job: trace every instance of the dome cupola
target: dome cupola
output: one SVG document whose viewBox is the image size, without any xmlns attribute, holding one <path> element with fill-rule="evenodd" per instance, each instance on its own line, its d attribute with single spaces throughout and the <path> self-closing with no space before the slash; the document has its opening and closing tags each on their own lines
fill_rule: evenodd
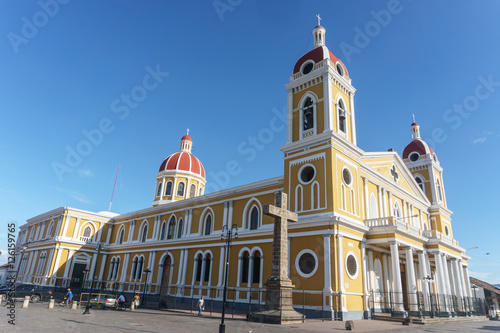
<svg viewBox="0 0 500 333">
<path fill-rule="evenodd" d="M 192 147 L 192 139 L 189 135 L 189 129 L 188 134 L 184 135 L 181 139 L 179 151 L 166 157 L 161 164 L 156 177 L 157 181 L 153 206 L 160 204 L 194 197 L 203 194 L 206 181 L 204 168 L 201 162 L 191 153 Z"/>
</svg>

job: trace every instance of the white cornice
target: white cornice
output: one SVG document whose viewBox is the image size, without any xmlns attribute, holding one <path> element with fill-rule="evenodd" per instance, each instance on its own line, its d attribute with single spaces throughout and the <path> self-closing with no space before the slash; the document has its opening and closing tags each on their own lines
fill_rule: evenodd
<svg viewBox="0 0 500 333">
<path fill-rule="evenodd" d="M 167 210 L 177 209 L 183 206 L 187 208 L 194 208 L 193 205 L 209 205 L 208 201 L 217 201 L 224 197 L 237 195 L 245 192 L 258 190 L 263 188 L 275 186 L 283 186 L 283 176 L 273 178 L 248 184 L 224 190 L 195 197 L 177 201 L 161 205 L 127 213 L 113 217 L 116 220 L 131 219 L 140 216 L 142 217 L 148 214 L 155 215 L 160 212 Z M 213 202 L 209 204 L 214 204 Z"/>
<path fill-rule="evenodd" d="M 80 214 L 88 216 L 88 217 L 103 220 L 109 220 L 114 217 L 118 215 L 117 213 L 107 212 L 97 212 L 99 213 L 79 209 L 68 207 L 61 207 L 54 209 L 45 213 L 38 215 L 27 220 L 27 225 L 39 222 L 65 213 L 68 215 Z"/>
</svg>

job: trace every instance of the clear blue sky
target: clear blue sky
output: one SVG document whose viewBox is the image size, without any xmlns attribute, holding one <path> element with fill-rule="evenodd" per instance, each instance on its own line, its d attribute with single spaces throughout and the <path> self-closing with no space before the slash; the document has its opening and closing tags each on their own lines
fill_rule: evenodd
<svg viewBox="0 0 500 333">
<path fill-rule="evenodd" d="M 179 141 L 188 127 L 194 142 L 194 153 L 204 164 L 211 189 L 234 186 L 283 175 L 282 152 L 277 148 L 285 142 L 285 130 L 277 131 L 253 154 L 240 149 L 250 147 L 250 138 L 265 133 L 271 119 L 282 113 L 287 101 L 285 85 L 297 59 L 312 48 L 311 31 L 316 24 L 316 14 L 321 13 L 328 48 L 345 63 L 357 92 L 355 97 L 358 145 L 366 151 L 402 150 L 410 139 L 411 113 L 415 114 L 424 138 L 431 141 L 444 169 L 446 195 L 453 217 L 454 234 L 463 248 L 480 247 L 469 251 L 472 276 L 500 284 L 498 194 L 500 181 L 495 172 L 499 164 L 500 51 L 498 21 L 500 3 L 495 1 L 231 1 L 204 1 L 70 1 L 55 8 L 54 1 L 44 0 L 46 15 L 37 1 L 0 1 L 0 175 L 0 209 L 3 228 L 0 232 L 0 249 L 5 250 L 7 222 L 22 224 L 29 218 L 60 206 L 67 206 L 94 211 L 108 210 L 117 166 L 121 165 L 112 211 L 124 213 L 150 206 L 154 194 L 155 175 L 163 158 L 179 149 Z M 219 174 L 233 159 L 242 171 L 226 180 Z M 85 155 L 67 162 L 68 149 L 81 151 Z M 85 145 L 85 131 L 93 134 L 94 145 Z M 156 72 L 156 80 L 142 81 L 149 72 Z M 134 93 L 139 102 L 125 100 Z M 95 135 L 99 127 L 103 136 Z"/>
</svg>

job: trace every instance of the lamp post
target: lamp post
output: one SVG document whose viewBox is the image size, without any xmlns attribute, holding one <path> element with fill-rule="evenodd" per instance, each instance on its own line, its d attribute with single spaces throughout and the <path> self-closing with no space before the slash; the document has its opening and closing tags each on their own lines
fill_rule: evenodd
<svg viewBox="0 0 500 333">
<path fill-rule="evenodd" d="M 236 224 L 233 224 L 231 228 L 226 225 L 224 225 L 222 229 L 221 240 L 226 240 L 226 259 L 224 281 L 223 297 L 222 312 L 221 322 L 219 328 L 219 333 L 225 333 L 225 322 L 224 324 L 225 309 L 227 298 L 228 273 L 229 270 L 230 246 L 232 239 L 234 230 L 234 238 L 237 239 L 238 237 L 238 229 Z"/>
<path fill-rule="evenodd" d="M 96 268 L 97 270 L 97 264 L 102 246 L 102 244 L 100 241 L 97 246 L 97 254 L 95 262 L 93 271 L 94 273 L 92 277 L 89 295 L 89 299 L 88 299 L 86 307 L 84 312 L 83 315 L 88 314 L 90 314 L 90 300 L 92 295 L 94 282 L 95 278 L 95 274 L 97 273 Z"/>
<path fill-rule="evenodd" d="M 89 271 L 90 270 L 86 268 L 82 271 L 83 273 L 82 289 L 83 291 L 85 288 L 86 278 L 87 274 Z"/>
<path fill-rule="evenodd" d="M 148 266 L 148 268 L 142 273 L 145 274 L 146 274 L 146 276 L 144 284 L 144 289 L 143 294 L 142 301 L 141 305 L 144 305 L 146 297 L 146 290 L 147 284 L 149 273 L 151 273 L 151 271 Z"/>
<path fill-rule="evenodd" d="M 428 275 L 422 279 L 426 280 L 428 282 L 428 286 L 430 301 L 430 305 L 431 309 L 430 314 L 431 318 L 434 318 L 434 312 L 433 299 L 431 291 L 431 282 L 433 281 L 430 275 Z"/>
</svg>

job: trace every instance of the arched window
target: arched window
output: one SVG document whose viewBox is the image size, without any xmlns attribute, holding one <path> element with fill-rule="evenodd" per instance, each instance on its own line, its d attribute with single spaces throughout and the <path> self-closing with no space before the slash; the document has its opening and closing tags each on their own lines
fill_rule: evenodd
<svg viewBox="0 0 500 333">
<path fill-rule="evenodd" d="M 115 260 L 115 258 L 112 258 L 111 260 L 109 273 L 108 275 L 108 279 L 112 279 L 114 274 Z"/>
<path fill-rule="evenodd" d="M 84 229 L 83 234 L 84 237 L 90 237 L 91 235 L 91 228 L 90 226 L 86 226 Z"/>
<path fill-rule="evenodd" d="M 305 101 L 302 108 L 303 116 L 303 130 L 305 131 L 314 128 L 314 115 L 313 102 L 312 100 L 309 96 Z"/>
<path fill-rule="evenodd" d="M 147 224 L 145 225 L 144 225 L 141 238 L 141 242 L 146 242 L 148 230 L 148 228 Z"/>
<path fill-rule="evenodd" d="M 170 181 L 169 180 L 166 184 L 165 190 L 165 194 L 166 196 L 170 196 L 172 193 L 172 182 Z"/>
<path fill-rule="evenodd" d="M 197 266 L 196 275 L 196 281 L 200 281 L 201 280 L 202 266 L 203 258 L 201 253 L 199 254 L 198 255 L 196 261 Z"/>
<path fill-rule="evenodd" d="M 184 192 L 185 184 L 182 182 L 181 181 L 178 185 L 177 190 L 177 196 L 184 196 Z"/>
<path fill-rule="evenodd" d="M 242 256 L 241 261 L 241 283 L 246 283 L 248 282 L 248 278 L 249 260 L 249 255 L 248 251 L 245 251 Z"/>
<path fill-rule="evenodd" d="M 53 229 L 54 223 L 52 222 L 51 221 L 47 230 L 46 237 L 47 238 L 48 238 L 52 236 Z"/>
<path fill-rule="evenodd" d="M 190 198 L 195 197 L 196 195 L 196 185 L 194 184 L 193 183 L 190 187 Z"/>
<path fill-rule="evenodd" d="M 135 279 L 137 274 L 138 258 L 136 255 L 133 260 L 132 270 L 131 275 L 131 279 Z"/>
<path fill-rule="evenodd" d="M 118 272 L 120 264 L 120 258 L 116 258 L 116 260 L 114 270 L 113 276 L 112 278 L 116 279 L 118 275 Z"/>
<path fill-rule="evenodd" d="M 260 283 L 260 279 L 261 261 L 261 255 L 260 251 L 255 251 L 253 254 L 253 272 L 252 283 Z"/>
<path fill-rule="evenodd" d="M 421 178 L 418 176 L 416 176 L 415 179 L 418 185 L 422 190 L 423 192 L 424 190 L 424 183 L 422 179 L 423 178 Z"/>
<path fill-rule="evenodd" d="M 182 237 L 183 229 L 183 221 L 184 220 L 180 219 L 178 224 L 177 237 L 177 238 L 181 238 Z"/>
<path fill-rule="evenodd" d="M 166 236 L 166 223 L 164 220 L 161 226 L 160 239 L 160 240 L 164 240 Z"/>
<path fill-rule="evenodd" d="M 141 275 L 143 270 L 144 258 L 145 257 L 141 256 L 138 262 L 138 269 L 136 275 L 136 279 L 141 279 Z"/>
<path fill-rule="evenodd" d="M 162 183 L 161 182 L 158 184 L 156 196 L 161 196 L 162 187 Z"/>
<path fill-rule="evenodd" d="M 210 276 L 211 258 L 211 256 L 208 252 L 205 257 L 205 267 L 204 278 L 204 282 L 209 282 Z"/>
<path fill-rule="evenodd" d="M 119 234 L 119 239 L 118 243 L 121 244 L 123 244 L 124 238 L 125 229 L 123 228 L 122 228 Z"/>
<path fill-rule="evenodd" d="M 344 133 L 346 133 L 346 127 L 347 129 L 346 122 L 346 111 L 344 103 L 342 99 L 340 99 L 338 103 L 338 114 L 339 130 L 343 132 Z"/>
<path fill-rule="evenodd" d="M 254 230 L 258 228 L 259 222 L 259 213 L 258 208 L 254 206 L 251 211 L 250 216 L 250 230 Z"/>
<path fill-rule="evenodd" d="M 212 222 L 212 218 L 211 214 L 208 214 L 205 220 L 205 224 L 204 235 L 209 235 L 211 234 Z"/>
<path fill-rule="evenodd" d="M 172 216 L 169 222 L 168 226 L 167 239 L 172 239 L 174 238 L 175 222 L 175 218 L 176 217 Z"/>
<path fill-rule="evenodd" d="M 394 215 L 396 218 L 400 218 L 402 216 L 401 211 L 401 209 L 397 201 L 396 203 L 395 201 L 394 206 Z"/>
</svg>

